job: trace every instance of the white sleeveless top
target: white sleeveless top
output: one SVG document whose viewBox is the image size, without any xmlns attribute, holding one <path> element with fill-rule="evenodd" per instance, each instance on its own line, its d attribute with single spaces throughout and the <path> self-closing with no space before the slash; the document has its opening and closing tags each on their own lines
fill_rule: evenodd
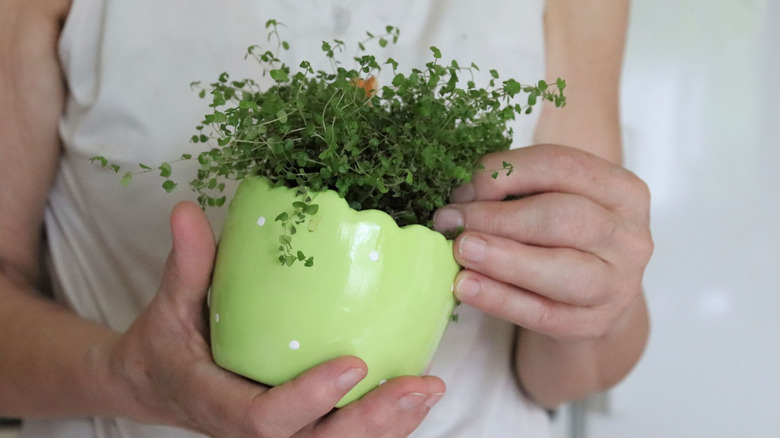
<svg viewBox="0 0 780 438">
<path fill-rule="evenodd" d="M 351 50 L 367 31 L 381 32 L 387 23 L 401 28 L 401 40 L 385 54 L 400 62 L 402 71 L 429 61 L 431 44 L 441 48 L 444 60 L 457 59 L 462 66 L 474 61 L 482 70 L 476 73 L 476 84 L 486 86 L 488 69 L 497 68 L 503 77 L 532 83 L 543 77 L 542 0 L 412 1 L 299 0 L 274 2 L 257 0 L 74 0 L 59 43 L 61 63 L 70 93 L 59 127 L 65 148 L 45 218 L 56 298 L 84 317 L 120 331 L 125 330 L 156 291 L 170 244 L 168 220 L 171 207 L 182 199 L 195 199 L 185 183 L 193 176 L 190 164 L 173 168 L 182 188 L 171 194 L 165 194 L 156 175 L 138 176 L 129 188 L 120 188 L 117 175 L 88 163 L 89 156 L 101 155 L 128 168 L 174 160 L 182 154 L 199 152 L 187 142 L 209 108 L 188 85 L 193 81 L 212 82 L 225 70 L 235 79 L 258 76 L 259 67 L 243 58 L 249 45 L 266 42 L 265 20 L 273 17 L 284 23 L 283 35 L 292 45 L 287 62 L 294 70 L 303 58 L 325 69 L 321 40 L 343 39 Z M 458 323 L 450 325 L 430 371 L 445 380 L 449 390 L 414 435 L 420 437 L 549 437 L 547 414 L 523 396 L 512 379 L 511 358 L 514 326 L 463 307 Z M 26 422 L 21 438 L 182 438 L 199 436 L 176 428 L 143 425 L 121 418 L 80 418 Z M 515 145 L 530 143 L 535 116 L 525 116 L 515 124 Z M 221 228 L 221 211 L 209 211 L 215 230 Z"/>
</svg>

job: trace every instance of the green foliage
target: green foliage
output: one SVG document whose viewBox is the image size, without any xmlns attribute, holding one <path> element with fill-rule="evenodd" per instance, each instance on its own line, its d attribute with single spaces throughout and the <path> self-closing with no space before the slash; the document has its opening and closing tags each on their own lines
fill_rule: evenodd
<svg viewBox="0 0 780 438">
<path fill-rule="evenodd" d="M 318 212 L 318 205 L 312 203 L 313 198 L 309 196 L 305 189 L 301 189 L 300 196 L 303 201 L 293 201 L 292 206 L 293 210 L 292 214 L 285 212 L 279 214 L 274 221 L 282 224 L 283 232 L 279 237 L 279 248 L 280 253 L 279 260 L 281 265 L 286 266 L 291 266 L 297 261 L 302 261 L 308 267 L 313 266 L 314 260 L 313 256 L 307 257 L 302 251 L 293 249 L 292 242 L 292 237 L 305 222 L 309 218 L 313 217 Z M 311 223 L 308 230 L 313 231 Z"/>
<path fill-rule="evenodd" d="M 563 107 L 565 82 L 559 78 L 553 88 L 541 80 L 535 85 L 524 85 L 513 79 L 501 81 L 497 70 L 489 70 L 491 78 L 487 88 L 477 87 L 472 78 L 478 66 L 461 67 L 457 61 L 442 65 L 442 51 L 431 46 L 432 60 L 423 68 L 399 73 L 397 62 L 391 58 L 380 64 L 375 55 L 365 53 L 367 43 L 374 42 L 381 48 L 397 41 L 401 32 L 391 25 L 379 36 L 367 31 L 367 39 L 358 43 L 353 67 L 346 69 L 340 59 L 346 48 L 341 40 L 320 43 L 332 69 L 315 71 L 307 60 L 295 72 L 279 58 L 281 52 L 289 49 L 289 43 L 282 40 L 278 31 L 280 24 L 270 19 L 266 24 L 271 50 L 258 45 L 249 47 L 246 56 L 259 62 L 262 75 L 272 78 L 273 85 L 263 90 L 254 79 L 233 80 L 223 72 L 215 82 L 203 87 L 198 81 L 191 84 L 201 97 L 209 99 L 211 109 L 189 141 L 210 146 L 195 157 L 201 167 L 190 183 L 202 207 L 223 205 L 224 179 L 238 180 L 253 175 L 265 176 L 275 185 L 301 189 L 304 201 L 277 218 L 285 230 L 280 239 L 280 263 L 286 265 L 313 259 L 293 250 L 292 237 L 314 205 L 306 194 L 333 189 L 355 209 L 377 209 L 385 211 L 401 225 L 414 224 L 432 225 L 432 212 L 449 202 L 449 190 L 471 180 L 474 171 L 489 171 L 493 177 L 513 172 L 512 164 L 504 162 L 502 169 L 479 169 L 479 161 L 484 154 L 508 149 L 513 135 L 507 124 L 519 114 L 530 113 L 537 102 L 546 100 Z M 385 65 L 393 69 L 392 82 L 374 91 L 367 88 Z M 165 162 L 156 168 L 165 180 L 163 187 L 168 192 L 176 186 L 170 179 L 171 165 Z M 104 167 L 109 163 L 97 156 L 92 159 Z M 154 170 L 141 164 L 141 173 Z M 194 158 L 190 155 L 183 155 L 182 161 Z M 527 95 L 522 104 L 517 97 Z"/>
<path fill-rule="evenodd" d="M 528 113 L 539 100 L 548 100 L 561 107 L 565 102 L 562 92 L 566 84 L 559 80 L 553 90 L 542 81 L 535 85 L 523 85 L 512 78 L 498 83 L 499 73 L 491 69 L 492 79 L 488 88 L 478 88 L 472 80 L 463 85 L 460 76 L 470 76 L 476 65 L 463 69 L 455 60 L 448 65 L 439 64 L 443 53 L 436 47 L 430 47 L 433 58 L 423 70 L 414 69 L 405 74 L 397 71 L 397 63 L 391 58 L 381 65 L 374 55 L 363 54 L 368 41 L 376 41 L 380 47 L 398 40 L 398 29 L 389 25 L 383 35 L 368 34 L 368 40 L 360 41 L 353 68 L 345 68 L 336 55 L 345 49 L 342 41 L 322 42 L 321 49 L 331 63 L 332 71 L 313 71 L 309 62 L 301 62 L 299 71 L 293 73 L 276 52 L 252 46 L 246 55 L 256 59 L 275 84 L 263 90 L 251 78 L 233 82 L 225 72 L 204 90 L 211 101 L 212 113 L 207 114 L 192 141 L 200 144 L 205 139 L 218 145 L 198 155 L 201 170 L 189 185 L 198 192 L 201 205 L 208 206 L 216 195 L 207 184 L 213 178 L 240 179 L 249 175 L 264 175 L 277 185 L 305 188 L 310 193 L 332 188 L 355 209 L 379 209 L 388 213 L 401 225 L 415 223 L 431 225 L 432 212 L 448 202 L 451 188 L 469 181 L 480 158 L 487 153 L 509 149 L 512 134 L 507 125 L 517 114 Z M 390 65 L 395 73 L 391 82 L 371 95 L 358 85 L 379 73 L 384 65 Z M 268 23 L 270 41 L 283 50 L 290 45 L 279 43 L 276 21 Z M 526 105 L 516 103 L 513 98 L 522 93 L 528 95 Z M 511 172 L 512 166 L 505 162 L 501 171 Z"/>
</svg>

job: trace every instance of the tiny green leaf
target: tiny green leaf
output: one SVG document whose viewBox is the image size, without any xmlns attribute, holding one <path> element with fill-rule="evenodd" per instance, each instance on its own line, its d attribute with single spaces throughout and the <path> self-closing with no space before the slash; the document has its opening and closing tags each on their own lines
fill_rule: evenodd
<svg viewBox="0 0 780 438">
<path fill-rule="evenodd" d="M 123 187 L 128 187 L 131 183 L 133 178 L 133 174 L 129 171 L 124 174 L 120 180 L 120 185 Z"/>
<path fill-rule="evenodd" d="M 106 167 L 108 163 L 107 159 L 101 156 L 96 156 L 89 159 L 90 162 L 93 163 L 97 161 L 100 165 L 102 167 Z"/>
<path fill-rule="evenodd" d="M 289 81 L 289 77 L 286 72 L 280 69 L 274 69 L 269 72 L 269 74 L 273 80 L 274 79 L 278 83 L 284 82 L 288 82 Z"/>
<path fill-rule="evenodd" d="M 223 113 L 215 110 L 213 114 L 211 115 L 211 119 L 210 123 L 217 123 L 217 124 L 225 122 L 227 120 L 227 116 Z"/>
<path fill-rule="evenodd" d="M 398 62 L 396 61 L 392 58 L 388 58 L 386 62 L 386 64 L 390 64 L 395 72 L 396 69 L 397 71 L 398 66 Z"/>
<path fill-rule="evenodd" d="M 170 163 L 166 162 L 163 162 L 158 168 L 160 171 L 160 176 L 164 178 L 166 178 L 170 177 L 171 173 L 171 167 Z"/>
<path fill-rule="evenodd" d="M 307 228 L 309 232 L 315 232 L 317 228 L 322 217 L 318 216 L 311 216 L 309 220 L 308 226 Z"/>
</svg>

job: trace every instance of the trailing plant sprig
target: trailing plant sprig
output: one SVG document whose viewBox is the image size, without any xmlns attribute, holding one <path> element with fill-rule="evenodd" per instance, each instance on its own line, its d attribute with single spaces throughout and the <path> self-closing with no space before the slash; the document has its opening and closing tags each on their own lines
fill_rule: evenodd
<svg viewBox="0 0 780 438">
<path fill-rule="evenodd" d="M 313 256 L 307 257 L 302 251 L 293 249 L 292 242 L 292 236 L 297 233 L 298 227 L 302 226 L 309 218 L 308 232 L 316 230 L 316 222 L 311 220 L 318 211 L 319 205 L 312 203 L 313 199 L 304 189 L 300 194 L 302 201 L 293 201 L 292 206 L 293 210 L 292 214 L 285 212 L 280 213 L 275 219 L 275 222 L 280 222 L 282 226 L 283 232 L 279 237 L 279 250 L 281 254 L 278 259 L 282 265 L 291 266 L 297 261 L 302 261 L 308 267 L 313 266 L 314 260 Z"/>
<path fill-rule="evenodd" d="M 368 44 L 374 41 L 381 48 L 398 41 L 400 31 L 389 25 L 382 34 L 367 33 L 367 38 L 359 43 L 350 69 L 340 60 L 347 47 L 343 41 L 322 42 L 321 48 L 330 65 L 330 71 L 315 70 L 309 60 L 300 63 L 295 73 L 280 57 L 291 46 L 281 38 L 278 21 L 267 21 L 269 49 L 259 45 L 250 46 L 245 57 L 258 61 L 263 77 L 269 76 L 273 85 L 263 88 L 253 79 L 232 80 L 227 72 L 206 86 L 197 81 L 191 84 L 201 97 L 210 99 L 210 110 L 189 141 L 209 148 L 196 156 L 186 155 L 181 159 L 197 159 L 200 169 L 190 183 L 202 207 L 224 205 L 225 179 L 239 180 L 248 176 L 265 176 L 275 185 L 302 189 L 302 196 L 291 209 L 277 217 L 285 232 L 280 238 L 280 263 L 290 265 L 297 261 L 311 262 L 310 258 L 293 250 L 292 237 L 316 206 L 306 194 L 333 189 L 355 209 L 380 209 L 394 218 L 400 226 L 417 223 L 432 227 L 432 213 L 449 201 L 450 189 L 472 180 L 474 172 L 489 171 L 494 178 L 514 171 L 512 163 L 504 162 L 501 169 L 479 169 L 480 158 L 489 153 L 509 149 L 513 135 L 508 123 L 520 114 L 528 114 L 539 101 L 547 100 L 559 107 L 565 105 L 565 81 L 558 78 L 553 86 L 542 80 L 531 86 L 512 79 L 502 79 L 496 70 L 489 70 L 490 78 L 486 87 L 478 87 L 473 77 L 478 65 L 461 66 L 455 59 L 444 64 L 441 50 L 430 46 L 431 60 L 423 68 L 401 73 L 398 62 L 388 57 L 381 64 L 376 56 L 365 52 Z M 143 166 L 139 172 L 124 173 L 123 182 L 128 183 L 134 174 L 160 169 L 166 192 L 176 186 L 170 178 L 170 165 L 166 162 L 162 167 Z M 390 82 L 376 88 L 377 79 L 385 68 L 393 71 Z M 104 166 L 110 164 L 102 157 L 92 158 Z"/>
</svg>

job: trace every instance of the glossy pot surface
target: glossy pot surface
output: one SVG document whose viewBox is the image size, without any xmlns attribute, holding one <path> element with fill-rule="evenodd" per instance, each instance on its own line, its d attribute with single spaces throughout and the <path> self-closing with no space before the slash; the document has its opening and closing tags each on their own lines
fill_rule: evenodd
<svg viewBox="0 0 780 438">
<path fill-rule="evenodd" d="M 307 268 L 302 261 L 290 266 L 280 266 L 279 236 L 283 234 L 282 224 L 274 219 L 282 212 L 292 213 L 297 190 L 282 187 L 273 189 L 264 178 L 247 178 L 242 181 L 231 203 L 220 241 L 210 300 L 211 339 L 214 358 L 219 365 L 236 373 L 268 385 L 278 385 L 325 361 L 344 355 L 356 355 L 367 363 L 369 372 L 365 379 L 341 400 L 339 407 L 358 398 L 384 381 L 402 375 L 419 375 L 426 369 L 449 321 L 455 304 L 451 284 L 459 268 L 453 257 L 451 243 L 440 234 L 418 225 L 399 228 L 388 214 L 376 210 L 354 211 L 333 191 L 317 193 L 313 202 L 319 206 L 318 212 L 299 226 L 292 238 L 293 248 L 315 258 L 313 266 Z"/>
</svg>

